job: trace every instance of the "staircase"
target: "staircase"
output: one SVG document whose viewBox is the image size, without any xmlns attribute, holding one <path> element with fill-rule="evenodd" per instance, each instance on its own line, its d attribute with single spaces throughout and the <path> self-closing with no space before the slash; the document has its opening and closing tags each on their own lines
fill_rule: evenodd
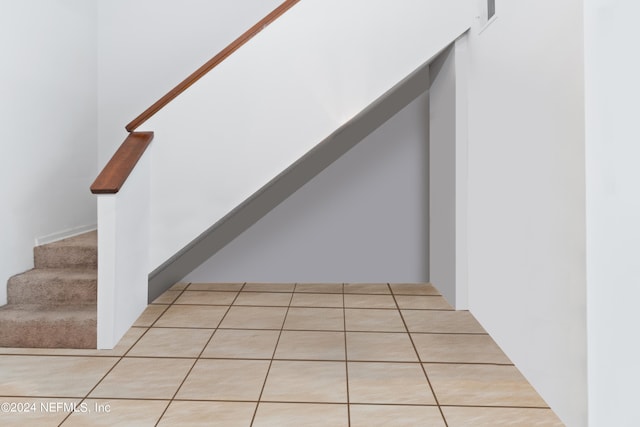
<svg viewBox="0 0 640 427">
<path fill-rule="evenodd" d="M 34 269 L 9 278 L 7 287 L 8 304 L 0 308 L 0 347 L 65 348 L 96 348 L 97 278 L 97 232 L 94 231 L 56 242 L 40 246 L 34 248 Z"/>
</svg>

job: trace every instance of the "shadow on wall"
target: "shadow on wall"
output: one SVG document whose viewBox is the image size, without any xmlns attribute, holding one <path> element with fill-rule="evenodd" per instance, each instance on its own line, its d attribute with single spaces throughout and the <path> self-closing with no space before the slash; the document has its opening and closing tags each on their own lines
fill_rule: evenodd
<svg viewBox="0 0 640 427">
<path fill-rule="evenodd" d="M 428 156 L 429 114 L 428 94 L 424 93 L 372 133 L 186 277 L 186 281 L 203 282 L 239 281 L 276 282 L 427 282 L 429 278 L 429 228 Z"/>
</svg>

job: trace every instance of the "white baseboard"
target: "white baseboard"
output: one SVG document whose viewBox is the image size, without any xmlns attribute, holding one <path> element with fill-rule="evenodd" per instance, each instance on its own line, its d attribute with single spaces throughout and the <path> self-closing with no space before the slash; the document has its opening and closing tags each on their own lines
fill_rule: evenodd
<svg viewBox="0 0 640 427">
<path fill-rule="evenodd" d="M 46 244 L 51 243 L 71 237 L 88 232 L 93 231 L 97 229 L 97 224 L 91 224 L 72 228 L 49 234 L 49 235 L 38 237 L 35 240 L 35 246 L 40 246 Z"/>
</svg>

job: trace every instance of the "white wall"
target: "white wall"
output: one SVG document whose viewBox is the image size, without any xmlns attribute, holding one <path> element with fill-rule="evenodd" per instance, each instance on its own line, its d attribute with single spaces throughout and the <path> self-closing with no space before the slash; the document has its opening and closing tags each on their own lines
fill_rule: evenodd
<svg viewBox="0 0 640 427">
<path fill-rule="evenodd" d="M 429 112 L 428 95 L 423 94 L 353 148 L 184 279 L 195 282 L 227 281 L 280 282 L 424 282 L 429 280 L 428 267 L 428 116 Z"/>
<path fill-rule="evenodd" d="M 0 70 L 0 194 L 3 200 L 0 215 L 0 304 L 6 303 L 6 279 L 33 266 L 33 248 L 36 238 L 96 223 L 95 201 L 88 189 L 97 172 L 96 157 L 97 136 L 96 51 L 97 3 L 91 0 L 0 0 L 0 52 L 3 57 Z"/>
<path fill-rule="evenodd" d="M 544 398 L 568 426 L 585 426 L 587 422 L 586 341 L 585 188 L 583 44 L 582 0 L 540 0 L 535 2 L 496 1 L 496 18 L 481 34 L 476 25 L 469 39 L 469 242 L 469 308 Z"/>
<path fill-rule="evenodd" d="M 637 339 L 640 317 L 637 306 L 640 299 L 640 224 L 640 169 L 638 165 L 640 154 L 637 125 L 639 116 L 638 101 L 640 97 L 640 61 L 637 54 L 637 18 L 640 14 L 640 3 L 633 0 L 586 0 L 585 5 L 586 116 L 587 186 L 587 263 L 589 348 L 589 425 L 593 427 L 610 426 L 630 427 L 640 425 L 640 414 L 637 409 L 637 385 L 640 381 L 640 346 Z"/>
<path fill-rule="evenodd" d="M 383 0 L 355 0 L 347 3 L 337 0 L 307 0 L 298 4 L 196 84 L 167 106 L 140 129 L 155 131 L 153 164 L 152 213 L 152 268 L 157 267 L 264 185 L 348 120 L 437 53 L 468 28 L 470 19 L 467 0 L 457 0 L 449 2 L 414 0 L 391 4 Z"/>
<path fill-rule="evenodd" d="M 280 4 L 283 0 L 180 0 L 106 0 L 99 2 L 99 147 L 99 166 L 103 166 L 127 136 L 124 126 Z"/>
<path fill-rule="evenodd" d="M 468 195 L 467 162 L 468 138 L 467 110 L 468 96 L 467 92 L 468 76 L 468 36 L 465 34 L 430 64 L 430 148 L 429 157 L 430 183 L 429 187 L 430 207 L 429 215 L 430 241 L 430 282 L 436 286 L 453 307 L 459 310 L 468 310 L 467 245 L 467 203 Z"/>
<path fill-rule="evenodd" d="M 456 104 L 455 100 L 456 86 L 455 71 L 456 67 L 454 47 L 450 47 L 437 58 L 430 66 L 430 107 L 429 112 L 430 122 L 430 156 L 429 160 L 430 186 L 429 190 L 430 204 L 429 216 L 430 238 L 430 282 L 435 285 L 452 306 L 456 307 L 456 247 L 455 243 L 456 229 L 455 177 L 456 173 L 455 157 L 456 145 L 455 118 Z"/>
</svg>

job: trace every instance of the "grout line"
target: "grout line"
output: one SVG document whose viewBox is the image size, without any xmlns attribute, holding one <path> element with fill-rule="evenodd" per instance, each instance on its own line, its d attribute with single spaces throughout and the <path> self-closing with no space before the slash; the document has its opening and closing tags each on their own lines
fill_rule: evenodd
<svg viewBox="0 0 640 427">
<path fill-rule="evenodd" d="M 312 309 L 338 309 L 342 308 L 354 310 L 384 310 L 391 311 L 398 309 L 394 307 L 369 307 L 347 306 L 342 307 L 336 306 L 320 306 L 298 305 L 289 305 L 293 308 Z M 217 303 L 192 303 L 174 302 L 170 303 L 164 302 L 163 303 L 149 304 L 152 305 L 168 305 L 166 304 L 184 306 L 227 306 L 231 304 Z M 456 312 L 452 309 L 422 308 L 402 308 L 402 310 L 409 311 L 420 311 L 443 312 Z M 240 307 L 288 307 L 287 305 L 277 304 L 233 304 L 233 306 Z M 338 294 L 330 294 L 334 296 Z M 284 295 L 285 293 L 280 293 Z"/>
<path fill-rule="evenodd" d="M 171 404 L 172 403 L 189 376 L 193 370 L 198 361 L 211 341 L 218 327 L 224 320 L 231 308 L 231 304 L 225 312 L 214 329 L 213 329 L 209 338 L 196 358 L 174 393 L 169 402 L 161 414 L 156 423 L 155 426 L 159 424 Z M 234 303 L 237 298 L 239 294 L 239 291 L 234 298 Z M 184 289 L 186 290 L 190 284 Z M 244 283 L 241 288 L 244 287 Z"/>
<path fill-rule="evenodd" d="M 285 313 L 275 346 L 269 364 L 260 392 L 253 415 L 251 420 L 250 427 L 253 426 L 254 421 L 258 411 L 259 406 L 269 375 L 278 347 L 282 334 L 287 318 L 292 300 L 293 300 L 293 292 L 290 298 L 289 304 Z M 294 283 L 294 290 L 296 285 Z"/>
<path fill-rule="evenodd" d="M 488 336 L 488 333 L 478 332 L 447 332 L 425 331 L 419 331 L 417 332 L 410 332 L 410 334 L 437 335 L 458 335 L 481 336 Z M 250 327 L 246 328 L 238 327 L 220 327 L 215 329 L 228 330 L 248 330 L 271 331 L 278 331 L 281 329 L 273 328 L 260 328 Z M 342 330 L 332 329 L 302 329 L 282 328 L 286 331 L 325 332 L 342 332 Z M 353 329 L 346 332 L 371 333 L 386 333 L 390 334 L 399 333 L 405 333 L 402 331 L 376 330 L 361 330 Z M 197 327 L 175 326 L 152 326 L 156 329 L 213 329 L 209 327 Z M 254 308 L 288 308 L 286 307 L 271 307 L 251 306 Z M 6 356 L 19 355 L 26 355 L 28 354 L 12 353 L 7 353 Z M 94 356 L 88 355 L 85 357 L 114 357 L 112 356 Z M 139 326 L 135 328 L 151 328 L 144 326 Z M 29 354 L 36 356 L 41 356 L 45 354 Z M 293 309 L 298 307 L 289 307 Z M 77 355 L 68 355 L 71 356 L 79 356 Z M 54 353 L 50 355 L 56 356 Z"/>
<path fill-rule="evenodd" d="M 449 335 L 469 335 L 486 336 L 490 334 L 486 333 L 471 333 L 449 332 L 409 332 L 412 334 Z M 330 329 L 299 329 L 283 328 L 282 330 L 288 331 L 311 332 L 342 332 L 342 330 Z M 271 331 L 278 331 L 281 329 L 271 328 L 266 328 L 258 329 L 254 327 L 252 328 L 228 327 L 220 327 L 215 329 L 228 330 L 248 330 Z M 174 326 L 152 326 L 156 329 L 196 329 L 194 330 L 203 329 L 212 329 L 209 327 L 196 327 Z M 346 332 L 373 333 L 387 333 L 391 334 L 398 333 L 405 333 L 401 331 L 367 330 L 349 330 Z M 288 308 L 286 307 L 261 307 L 257 306 L 254 308 Z M 6 354 L 9 355 L 17 355 L 15 354 Z M 96 356 L 87 356 L 90 357 L 98 357 Z M 297 307 L 289 307 L 293 309 Z"/>
<path fill-rule="evenodd" d="M 545 410 L 551 410 L 549 406 L 495 405 L 474 405 L 452 404 L 442 404 L 441 407 L 462 408 L 481 408 L 504 409 L 522 409 Z M 436 407 L 439 405 L 431 404 L 401 403 L 365 402 L 355 402 L 348 405 L 361 406 L 378 406 L 401 407 L 409 406 L 412 407 Z M 258 400 L 222 399 L 201 399 L 177 398 L 171 400 L 177 402 L 212 402 L 235 403 L 258 403 Z M 168 398 L 159 398 L 147 397 L 141 398 L 119 397 L 89 397 L 88 400 L 104 400 L 125 401 L 134 402 L 138 401 L 142 402 L 149 401 L 163 401 L 170 402 Z M 22 399 L 43 400 L 61 399 L 66 400 L 84 400 L 79 396 L 74 397 L 64 396 L 34 396 L 4 395 L 0 398 Z M 323 405 L 327 404 L 338 405 L 347 405 L 343 402 L 292 401 L 268 400 L 261 400 L 261 402 L 266 403 L 295 404 L 314 404 Z M 79 407 L 80 402 L 76 403 Z"/>
<path fill-rule="evenodd" d="M 459 335 L 480 336 L 487 336 L 490 334 L 486 333 L 482 333 L 478 332 L 479 333 L 467 332 L 410 332 L 410 334 L 434 335 Z"/>
<path fill-rule="evenodd" d="M 449 427 L 445 417 L 432 384 L 427 373 L 416 346 L 412 336 L 407 325 L 401 310 L 397 302 L 395 294 L 393 298 L 405 328 L 407 335 L 410 340 L 419 362 L 422 370 L 426 379 L 435 401 L 444 423 L 445 423 L 445 427 Z M 391 285 L 388 282 L 389 289 L 392 291 Z"/>
<path fill-rule="evenodd" d="M 345 353 L 345 362 L 346 378 L 347 400 L 348 427 L 351 427 L 351 418 L 349 384 L 349 362 L 347 340 L 346 313 L 344 287 L 345 286 L 343 282 L 343 292 L 342 296 L 343 302 L 343 321 Z"/>
<path fill-rule="evenodd" d="M 56 399 L 67 400 L 78 400 L 77 406 L 79 406 L 81 400 L 110 400 L 114 401 L 143 402 L 149 401 L 156 402 L 170 402 L 169 398 L 159 398 L 147 397 L 141 398 L 119 397 L 91 397 L 84 399 L 79 396 L 74 397 L 64 396 L 36 396 L 2 395 L 1 398 L 18 399 L 45 400 L 52 400 Z M 446 408 L 479 408 L 502 409 L 520 409 L 543 410 L 552 410 L 547 406 L 497 405 L 474 405 L 452 404 L 442 404 L 441 407 Z M 401 403 L 369 402 L 353 402 L 348 405 L 357 406 L 378 406 L 401 407 L 436 407 L 439 405 L 433 404 Z M 222 399 L 203 399 L 178 398 L 171 400 L 174 402 L 203 402 L 238 403 L 258 403 L 258 400 Z M 338 405 L 346 405 L 346 402 L 326 402 L 308 401 L 260 400 L 264 403 L 295 404 L 312 404 L 323 405 L 327 404 Z"/>
<path fill-rule="evenodd" d="M 240 357 L 231 357 L 199 356 L 174 356 L 170 355 L 166 356 L 135 355 L 137 356 L 127 356 L 127 359 L 153 359 L 164 360 L 168 359 L 173 360 L 192 360 L 196 359 L 211 360 L 257 361 L 267 361 L 298 362 L 302 361 L 309 362 L 331 362 L 340 363 L 344 362 L 359 363 L 397 364 L 418 364 L 422 363 L 426 364 L 478 366 L 501 366 L 514 367 L 515 365 L 511 363 L 475 362 L 450 362 L 424 361 L 420 362 L 405 360 L 388 360 L 366 359 L 321 359 L 299 358 Z M 216 330 L 212 330 L 212 338 Z M 106 356 L 94 356 L 97 357 L 108 357 Z M 345 331 L 345 334 L 350 331 Z M 332 332 L 340 333 L 335 331 Z"/>
<path fill-rule="evenodd" d="M 516 405 L 512 406 L 504 405 L 466 405 L 458 404 L 460 405 L 450 404 L 442 405 L 442 407 L 461 408 L 484 408 L 507 409 L 524 409 L 547 410 L 551 410 L 551 408 L 547 406 L 548 407 L 536 406 L 524 406 Z"/>
<path fill-rule="evenodd" d="M 515 367 L 514 363 L 508 363 L 486 362 L 448 362 L 426 361 L 420 362 L 424 364 L 441 365 L 455 365 L 486 366 L 496 366 Z"/>
</svg>

